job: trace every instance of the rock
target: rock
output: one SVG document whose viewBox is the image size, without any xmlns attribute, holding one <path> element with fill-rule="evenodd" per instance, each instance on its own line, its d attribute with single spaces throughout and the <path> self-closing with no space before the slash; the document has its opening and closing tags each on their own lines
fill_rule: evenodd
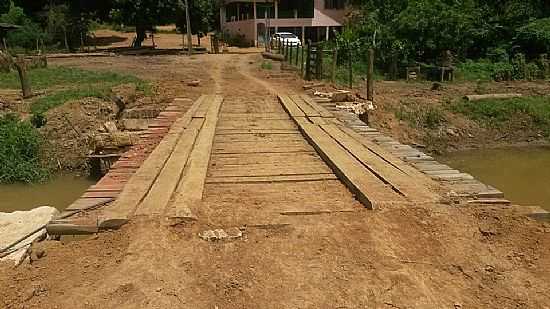
<svg viewBox="0 0 550 309">
<path fill-rule="evenodd" d="M 105 130 L 109 133 L 113 133 L 118 132 L 118 129 L 115 123 L 116 122 L 110 121 L 106 122 L 105 121 L 104 126 Z"/>
<path fill-rule="evenodd" d="M 187 82 L 187 86 L 193 87 L 197 87 L 200 86 L 201 81 L 199 80 L 192 80 L 194 81 Z"/>
<path fill-rule="evenodd" d="M 451 136 L 458 137 L 459 135 L 456 129 L 450 128 L 449 127 L 446 131 L 447 134 Z"/>
<path fill-rule="evenodd" d="M 148 129 L 149 121 L 148 119 L 122 119 L 122 124 L 125 130 L 130 131 L 139 131 L 146 130 Z"/>
<path fill-rule="evenodd" d="M 232 240 L 236 239 L 241 238 L 243 234 L 241 230 L 239 228 L 233 227 L 234 228 L 229 228 L 226 230 L 221 229 L 209 230 L 204 231 L 199 233 L 199 237 L 204 240 L 209 241 L 219 241 Z"/>
<path fill-rule="evenodd" d="M 46 232 L 45 228 L 39 229 L 45 226 L 49 221 L 59 214 L 58 210 L 52 207 L 42 206 L 29 211 L 18 211 L 11 213 L 0 213 L 0 245 L 0 250 L 6 248 L 26 236 L 31 235 L 7 251 L 10 255 L 0 258 L 0 261 L 12 261 L 18 266 L 28 255 L 31 248 L 31 244 L 35 241 L 44 237 Z M 46 253 L 39 253 L 42 257 Z M 29 235 L 36 230 L 35 234 Z"/>
<path fill-rule="evenodd" d="M 442 89 L 442 84 L 436 82 L 434 83 L 433 84 L 431 88 L 432 91 L 437 91 Z"/>
</svg>

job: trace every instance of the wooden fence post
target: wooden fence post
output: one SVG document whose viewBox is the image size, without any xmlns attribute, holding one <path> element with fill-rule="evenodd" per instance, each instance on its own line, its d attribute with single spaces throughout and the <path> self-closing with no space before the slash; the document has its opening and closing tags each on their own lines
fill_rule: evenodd
<svg viewBox="0 0 550 309">
<path fill-rule="evenodd" d="M 349 87 L 352 88 L 353 88 L 353 68 L 352 63 L 353 65 L 353 53 L 351 47 L 348 46 L 348 64 L 349 82 Z"/>
<path fill-rule="evenodd" d="M 305 78 L 307 81 L 311 81 L 311 55 L 312 51 L 311 46 L 311 40 L 308 40 L 308 44 L 306 57 L 305 72 Z"/>
<path fill-rule="evenodd" d="M 304 74 L 304 62 L 305 56 L 304 58 L 305 50 L 304 46 L 302 46 L 301 53 L 301 75 L 303 78 Z"/>
<path fill-rule="evenodd" d="M 16 59 L 15 63 L 19 76 L 20 79 L 23 96 L 23 98 L 28 98 L 32 96 L 31 84 L 28 78 L 27 71 L 27 66 L 24 58 L 20 56 Z"/>
<path fill-rule="evenodd" d="M 321 80 L 322 78 L 322 66 L 323 48 L 321 43 L 317 44 L 316 55 L 316 78 L 317 80 Z"/>
<path fill-rule="evenodd" d="M 291 66 L 292 65 L 292 61 L 293 47 L 291 47 L 293 46 L 289 47 L 289 51 L 288 62 Z"/>
<path fill-rule="evenodd" d="M 374 86 L 374 53 L 375 55 L 374 48 L 373 50 L 372 48 L 368 50 L 368 62 L 367 83 L 367 100 L 373 102 Z"/>
<path fill-rule="evenodd" d="M 332 73 L 331 79 L 334 84 L 335 80 L 336 82 L 337 59 L 338 61 L 338 49 L 336 45 L 333 50 L 333 58 L 332 69 L 331 73 Z"/>
</svg>

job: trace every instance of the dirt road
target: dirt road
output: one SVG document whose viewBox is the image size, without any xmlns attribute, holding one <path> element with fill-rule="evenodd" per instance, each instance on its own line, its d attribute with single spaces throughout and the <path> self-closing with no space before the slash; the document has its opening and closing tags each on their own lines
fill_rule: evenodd
<svg viewBox="0 0 550 309">
<path fill-rule="evenodd" d="M 361 308 L 550 308 L 550 225 L 538 223 L 505 209 L 471 206 L 467 208 L 444 205 L 424 205 L 420 207 L 391 207 L 376 211 L 366 211 L 339 181 L 331 179 L 332 172 L 299 133 L 272 93 L 279 90 L 284 82 L 273 84 L 256 74 L 257 55 L 205 55 L 191 61 L 202 62 L 203 74 L 210 75 L 202 91 L 222 94 L 225 98 L 216 132 L 203 203 L 193 207 L 200 221 L 189 227 L 167 227 L 156 217 L 144 217 L 125 226 L 121 230 L 102 234 L 83 241 L 62 244 L 51 242 L 45 244 L 47 256 L 31 264 L 15 269 L 0 266 L 0 307 L 15 308 Z M 207 242 L 196 235 L 206 229 L 245 227 L 242 239 L 225 242 Z M 286 182 L 265 182 L 260 177 L 274 169 L 296 175 L 314 172 L 323 176 L 314 181 Z M 299 214 L 311 210 L 347 211 L 312 215 Z M 232 183 L 220 183 L 222 177 L 236 177 Z M 299 212 L 294 215 L 282 216 L 281 212 Z M 185 70 L 185 60 L 179 60 L 181 70 Z M 238 132 L 254 128 L 255 134 Z M 296 84 L 285 87 L 296 89 Z"/>
</svg>

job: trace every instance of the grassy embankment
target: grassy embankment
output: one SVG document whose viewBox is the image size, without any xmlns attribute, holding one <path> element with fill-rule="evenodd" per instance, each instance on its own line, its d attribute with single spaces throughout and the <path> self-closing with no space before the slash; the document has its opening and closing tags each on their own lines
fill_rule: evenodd
<svg viewBox="0 0 550 309">
<path fill-rule="evenodd" d="M 45 95 L 38 96 L 32 99 L 29 111 L 35 116 L 42 118 L 44 113 L 53 108 L 69 101 L 89 97 L 108 98 L 111 94 L 111 89 L 118 85 L 129 83 L 135 83 L 138 90 L 148 93 L 151 89 L 147 83 L 133 76 L 124 75 L 108 72 L 99 72 L 63 67 L 52 67 L 48 68 L 31 70 L 29 76 L 34 91 L 46 91 Z M 40 155 L 40 149 L 42 142 L 39 132 L 33 127 L 29 121 L 23 121 L 13 115 L 0 116 L 0 183 L 25 182 L 37 182 L 47 178 L 48 172 L 41 164 Z M 0 84 L 3 89 L 19 89 L 19 80 L 15 72 L 0 74 Z"/>
</svg>

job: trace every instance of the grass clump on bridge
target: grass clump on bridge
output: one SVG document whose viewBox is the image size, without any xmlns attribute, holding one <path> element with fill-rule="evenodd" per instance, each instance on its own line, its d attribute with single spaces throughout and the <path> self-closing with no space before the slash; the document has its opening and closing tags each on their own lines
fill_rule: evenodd
<svg viewBox="0 0 550 309">
<path fill-rule="evenodd" d="M 148 83 L 134 76 L 118 74 L 113 72 L 93 71 L 59 66 L 46 68 L 34 69 L 29 72 L 29 77 L 34 91 L 46 90 L 46 95 L 35 98 L 31 105 L 31 112 L 35 114 L 43 113 L 50 109 L 63 104 L 68 101 L 75 100 L 87 97 L 93 97 L 104 98 L 110 96 L 112 87 L 123 84 L 132 83 L 136 84 L 137 89 L 146 93 L 150 92 L 150 87 Z M 4 88 L 11 89 L 19 89 L 19 80 L 16 72 L 0 74 L 0 83 Z"/>
<path fill-rule="evenodd" d="M 473 102 L 463 100 L 453 105 L 452 110 L 474 120 L 483 125 L 498 128 L 503 127 L 512 122 L 528 120 L 527 126 L 535 128 L 544 132 L 546 136 L 550 136 L 550 97 L 546 96 L 535 96 L 531 97 L 521 97 L 501 100 L 497 99 L 490 99 Z"/>
<path fill-rule="evenodd" d="M 26 183 L 41 181 L 45 179 L 48 174 L 47 170 L 42 167 L 40 159 L 40 151 L 41 137 L 37 130 L 27 121 L 22 121 L 16 115 L 10 114 L 5 115 L 0 115 L 0 183 L 28 182 Z"/>
</svg>

